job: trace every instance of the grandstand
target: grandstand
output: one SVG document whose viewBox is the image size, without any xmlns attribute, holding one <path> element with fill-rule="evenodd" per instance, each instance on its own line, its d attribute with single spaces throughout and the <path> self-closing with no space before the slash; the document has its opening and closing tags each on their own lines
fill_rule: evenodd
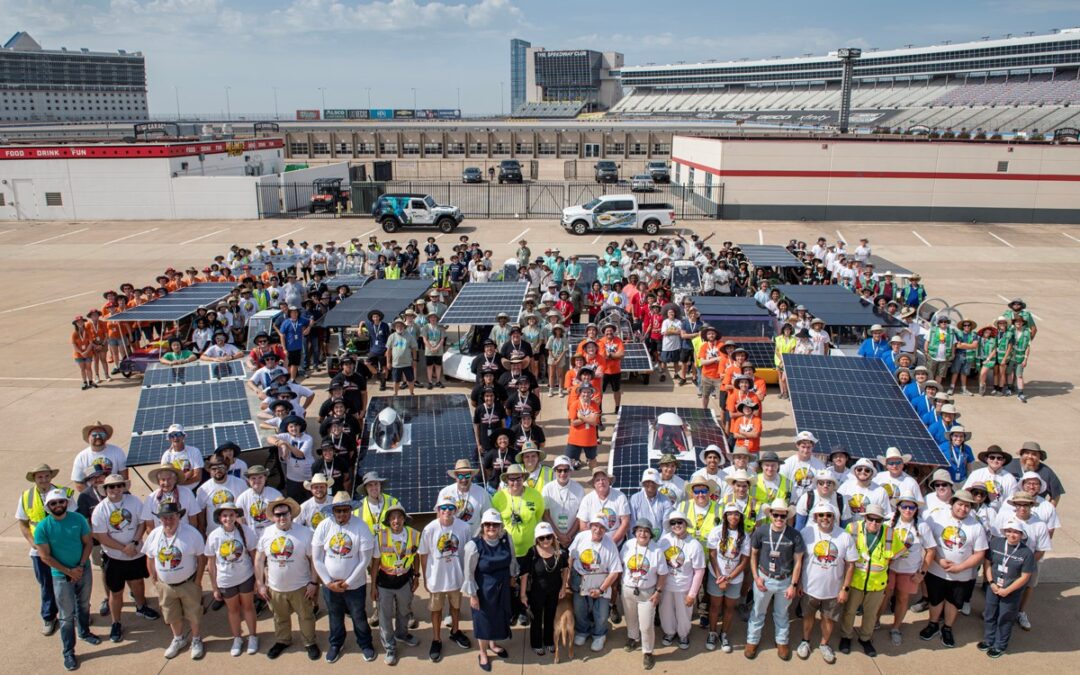
<svg viewBox="0 0 1080 675">
<path fill-rule="evenodd" d="M 932 130 L 994 134 L 1050 132 L 1062 126 L 1080 127 L 1080 27 L 1047 34 L 883 51 L 868 50 L 855 62 L 852 101 L 853 127 L 900 129 L 924 125 Z M 734 122 L 821 127 L 835 126 L 840 106 L 841 63 L 834 52 L 824 56 L 667 65 L 625 66 L 619 74 L 624 88 L 630 92 L 611 109 L 611 117 L 692 117 Z"/>
<path fill-rule="evenodd" d="M 574 118 L 581 113 L 586 104 L 584 101 L 545 101 L 541 102 L 525 102 L 510 114 L 512 118 L 535 119 L 559 119 Z"/>
</svg>

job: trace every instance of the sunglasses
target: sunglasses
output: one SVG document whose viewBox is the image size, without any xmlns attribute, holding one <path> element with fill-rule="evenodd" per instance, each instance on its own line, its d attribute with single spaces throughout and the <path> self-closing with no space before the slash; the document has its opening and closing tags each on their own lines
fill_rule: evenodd
<svg viewBox="0 0 1080 675">
<path fill-rule="evenodd" d="M 834 519 L 834 514 L 830 513 L 821 513 L 816 515 L 820 519 Z"/>
<path fill-rule="evenodd" d="M 167 434 L 167 438 L 171 440 L 184 438 L 186 435 L 185 433 L 177 432 Z"/>
<path fill-rule="evenodd" d="M 567 467 L 563 467 L 554 469 L 555 473 L 569 473 L 570 469 Z"/>
<path fill-rule="evenodd" d="M 899 460 L 893 460 L 895 461 L 890 461 L 886 462 L 887 467 L 888 466 L 902 466 L 903 462 Z"/>
<path fill-rule="evenodd" d="M 104 438 L 106 437 L 106 433 L 101 431 L 95 431 L 90 433 L 90 436 L 97 438 Z"/>
<path fill-rule="evenodd" d="M 332 513 L 340 513 L 342 514 L 351 512 L 351 507 L 336 507 L 332 509 Z"/>
<path fill-rule="evenodd" d="M 554 535 L 544 535 L 546 536 L 537 537 L 536 540 L 537 541 L 541 542 L 554 540 Z"/>
<path fill-rule="evenodd" d="M 46 504 L 47 508 L 52 508 L 55 506 L 66 505 L 66 501 L 51 501 Z"/>
<path fill-rule="evenodd" d="M 512 477 L 507 477 L 506 480 L 508 482 L 521 482 L 524 478 L 520 476 L 514 476 Z"/>
<path fill-rule="evenodd" d="M 484 528 L 495 528 L 500 526 L 500 524 L 498 523 L 483 523 L 482 526 Z"/>
<path fill-rule="evenodd" d="M 442 505 L 438 507 L 439 512 L 440 511 L 445 511 L 456 510 L 456 506 L 454 505 Z"/>
<path fill-rule="evenodd" d="M 291 511 L 278 511 L 280 512 L 275 512 L 271 515 L 276 518 L 282 518 L 291 515 Z"/>
<path fill-rule="evenodd" d="M 943 483 L 939 482 L 940 483 L 935 483 L 930 486 L 935 490 L 945 488 L 949 488 L 953 487 L 951 485 L 947 483 Z"/>
<path fill-rule="evenodd" d="M 908 511 L 913 511 L 917 510 L 917 505 L 913 504 L 901 504 L 897 507 L 901 510 Z"/>
<path fill-rule="evenodd" d="M 883 522 L 883 518 L 872 517 L 868 517 L 864 519 L 867 520 L 865 521 L 872 523 L 877 523 L 879 524 Z"/>
<path fill-rule="evenodd" d="M 472 478 L 473 474 L 471 473 L 457 473 L 456 476 L 457 480 L 467 480 Z"/>
<path fill-rule="evenodd" d="M 987 457 L 988 461 L 1004 461 L 1005 457 L 1001 455 L 988 455 Z"/>
<path fill-rule="evenodd" d="M 786 513 L 775 513 L 771 514 L 772 519 L 786 519 L 787 515 Z"/>
<path fill-rule="evenodd" d="M 694 496 L 695 495 L 705 495 L 709 494 L 709 490 L 707 488 L 703 488 L 697 489 L 696 487 L 693 491 Z"/>
<path fill-rule="evenodd" d="M 856 473 L 871 473 L 872 469 L 864 467 L 860 467 L 853 470 Z"/>
<path fill-rule="evenodd" d="M 105 486 L 106 491 L 107 490 L 122 489 L 126 487 L 125 485 L 119 484 L 113 484 L 115 485 L 111 485 Z"/>
<path fill-rule="evenodd" d="M 686 521 L 680 520 L 674 520 L 669 523 L 670 527 L 674 527 L 679 526 L 685 527 L 687 525 Z"/>
</svg>

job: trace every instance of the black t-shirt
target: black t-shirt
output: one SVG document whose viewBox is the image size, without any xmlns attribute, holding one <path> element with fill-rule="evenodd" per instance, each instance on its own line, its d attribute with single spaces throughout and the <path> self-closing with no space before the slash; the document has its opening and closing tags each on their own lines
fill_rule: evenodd
<svg viewBox="0 0 1080 675">
<path fill-rule="evenodd" d="M 318 416 L 321 420 L 332 416 L 334 398 L 329 398 L 320 405 Z M 346 400 L 343 395 L 342 399 L 345 403 L 346 411 L 349 416 L 355 415 L 358 411 L 358 409 L 353 407 L 347 399 Z"/>
<path fill-rule="evenodd" d="M 501 386 L 507 391 L 508 397 L 512 397 L 517 388 L 517 380 L 523 376 L 529 383 L 529 391 L 531 392 L 538 387 L 536 378 L 528 371 L 523 370 L 518 375 L 514 375 L 511 371 L 507 371 L 498 377 L 497 382 Z"/>
<path fill-rule="evenodd" d="M 512 439 L 519 452 L 524 442 L 528 440 L 532 441 L 541 447 L 546 443 L 546 436 L 542 428 L 534 423 L 527 431 L 522 429 L 520 421 L 511 428 Z"/>
<path fill-rule="evenodd" d="M 520 392 L 514 391 L 509 396 L 505 403 L 505 408 L 508 416 L 512 417 L 511 425 L 516 425 L 520 424 L 520 417 L 522 410 L 527 409 L 531 411 L 534 416 L 539 414 L 541 405 L 540 400 L 535 394 L 531 393 L 522 398 Z"/>
<path fill-rule="evenodd" d="M 530 593 L 556 596 L 562 587 L 562 571 L 568 567 L 568 554 L 567 550 L 559 550 L 553 558 L 544 558 L 537 553 L 535 545 L 528 550 L 524 557 L 521 569 L 522 574 L 528 574 L 530 583 Z"/>
<path fill-rule="evenodd" d="M 342 396 L 349 405 L 351 409 L 358 412 L 362 410 L 363 404 L 362 397 L 367 388 L 368 380 L 365 374 L 360 370 L 360 366 L 356 366 L 352 375 L 346 375 L 342 372 L 338 373 L 331 382 L 343 384 L 343 392 Z"/>
<path fill-rule="evenodd" d="M 1050 467 L 1045 464 L 1040 463 L 1040 467 L 1036 471 L 1047 485 L 1047 490 L 1040 495 L 1049 499 L 1056 499 L 1065 494 L 1065 490 L 1060 480 L 1054 471 Z M 1019 480 L 1024 472 L 1019 458 L 1012 460 L 1004 469 L 1014 475 Z"/>
<path fill-rule="evenodd" d="M 321 457 L 315 460 L 312 465 L 312 474 L 321 473 L 333 479 L 334 483 L 333 490 L 343 489 L 343 479 L 350 474 L 352 465 L 349 460 L 349 456 L 347 452 L 339 456 L 335 456 L 328 465 Z"/>
<path fill-rule="evenodd" d="M 482 464 L 485 476 L 489 485 L 499 485 L 502 473 L 514 463 L 516 451 L 511 445 L 505 454 L 500 454 L 499 448 L 490 448 L 484 453 Z"/>
<path fill-rule="evenodd" d="M 92 513 L 94 509 L 104 497 L 98 494 L 95 488 L 88 486 L 88 488 L 78 495 L 76 502 L 76 511 L 90 522 Z M 95 538 L 92 538 L 94 546 L 100 546 Z"/>
<path fill-rule="evenodd" d="M 532 345 L 522 338 L 519 344 L 515 346 L 511 340 L 507 340 L 503 345 L 500 351 L 500 356 L 505 359 L 510 360 L 515 352 L 519 353 L 523 357 L 533 357 Z"/>
<path fill-rule="evenodd" d="M 484 370 L 491 370 L 495 372 L 497 381 L 504 371 L 501 363 L 501 359 L 498 353 L 489 358 L 485 354 L 481 354 L 475 357 L 472 363 L 471 368 L 473 374 L 477 376 L 477 381 L 481 381 L 480 373 Z"/>
<path fill-rule="evenodd" d="M 479 426 L 478 441 L 485 450 L 492 448 L 492 438 L 495 432 L 503 428 L 503 414 L 504 410 L 500 405 L 496 404 L 489 409 L 481 404 L 474 409 L 473 422 Z"/>
<path fill-rule="evenodd" d="M 787 525 L 782 533 L 773 531 L 769 523 L 763 523 L 756 528 L 751 536 L 751 548 L 758 551 L 758 572 L 770 577 L 790 576 L 793 572 L 794 566 L 794 557 L 796 553 L 801 553 L 804 549 L 803 539 L 799 531 Z M 775 550 L 777 555 L 772 555 Z"/>
<path fill-rule="evenodd" d="M 505 389 L 497 383 L 492 383 L 491 387 L 495 396 L 495 403 L 501 407 L 507 397 L 507 393 Z M 482 404 L 482 396 L 486 385 L 480 383 L 473 387 L 470 397 L 474 406 L 478 406 Z"/>
<path fill-rule="evenodd" d="M 330 433 L 330 428 L 333 421 L 338 420 L 341 422 L 346 436 L 351 436 L 353 440 L 353 447 L 355 447 L 355 441 L 360 435 L 360 428 L 356 418 L 350 415 L 343 418 L 336 418 L 330 417 L 324 420 L 320 427 L 320 438 L 326 438 Z"/>
<path fill-rule="evenodd" d="M 990 561 L 992 577 L 997 585 L 1001 588 L 1007 587 L 1017 580 L 1024 573 L 1035 573 L 1036 567 L 1035 552 L 1021 541 L 1018 545 L 1009 545 L 1005 537 L 991 537 L 986 558 Z"/>
</svg>

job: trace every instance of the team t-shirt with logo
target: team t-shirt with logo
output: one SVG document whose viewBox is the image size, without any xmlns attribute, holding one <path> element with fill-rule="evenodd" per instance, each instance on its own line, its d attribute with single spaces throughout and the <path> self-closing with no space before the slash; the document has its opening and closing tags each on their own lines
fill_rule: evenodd
<svg viewBox="0 0 1080 675">
<path fill-rule="evenodd" d="M 634 539 L 628 539 L 623 545 L 621 555 L 623 570 L 622 583 L 625 588 L 637 589 L 656 587 L 659 576 L 667 575 L 669 572 L 663 551 L 658 544 L 651 540 L 648 546 L 643 547 Z"/>
<path fill-rule="evenodd" d="M 421 556 L 427 556 L 424 576 L 427 588 L 432 594 L 459 590 L 464 582 L 464 573 L 462 557 L 464 545 L 471 537 L 470 527 L 456 518 L 450 526 L 444 526 L 436 520 L 428 524 L 421 533 L 418 551 Z"/>
<path fill-rule="evenodd" d="M 744 531 L 740 528 L 730 530 L 722 542 L 724 527 L 715 527 L 710 531 L 707 541 L 709 551 L 716 550 L 719 576 L 729 576 L 735 569 L 743 556 L 750 557 L 750 543 L 751 537 L 747 534 L 743 536 L 741 547 L 738 540 Z M 740 586 L 745 573 L 740 572 L 737 576 L 729 579 L 729 583 L 735 586 Z"/>
<path fill-rule="evenodd" d="M 918 482 L 911 476 L 905 473 L 901 473 L 900 477 L 894 477 L 887 471 L 882 471 L 877 473 L 872 481 L 878 485 L 885 491 L 890 500 L 895 498 L 902 494 L 920 494 Z"/>
<path fill-rule="evenodd" d="M 862 487 L 854 477 L 844 483 L 838 490 L 846 499 L 852 515 L 857 520 L 863 520 L 867 505 L 874 504 L 881 506 L 887 517 L 892 513 L 892 506 L 886 491 L 880 486 L 875 483 L 871 482 L 869 487 Z"/>
<path fill-rule="evenodd" d="M 892 529 L 893 547 L 897 552 L 891 560 L 890 569 L 894 572 L 902 574 L 913 574 L 920 569 L 927 549 L 935 548 L 937 544 L 932 529 L 925 520 L 920 520 L 916 525 L 898 520 Z"/>
<path fill-rule="evenodd" d="M 267 506 L 272 502 L 282 498 L 282 494 L 276 489 L 268 486 L 263 489 L 261 495 L 250 488 L 242 492 L 235 503 L 242 510 L 244 522 L 251 527 L 258 535 L 265 528 L 272 524 L 272 519 Z"/>
<path fill-rule="evenodd" d="M 366 570 L 369 566 L 375 545 L 375 541 L 366 523 L 360 517 L 352 516 L 343 526 L 332 516 L 323 520 L 315 529 L 312 540 L 313 550 L 323 549 L 323 558 L 321 563 L 315 563 L 321 577 L 324 572 L 329 576 L 322 581 L 347 580 L 349 590 L 355 590 L 366 584 Z"/>
<path fill-rule="evenodd" d="M 622 571 L 622 561 L 618 549 L 610 537 L 606 535 L 598 542 L 592 541 L 592 531 L 579 532 L 569 547 L 569 553 L 572 563 L 572 570 L 581 577 L 581 587 L 583 591 L 594 588 L 598 588 L 609 573 Z M 611 590 L 609 587 L 603 597 L 611 598 Z"/>
<path fill-rule="evenodd" d="M 218 588 L 231 588 L 247 581 L 254 573 L 254 561 L 248 551 L 255 549 L 258 539 L 253 529 L 241 523 L 236 523 L 232 532 L 226 532 L 220 525 L 208 535 L 203 554 L 215 561 Z"/>
<path fill-rule="evenodd" d="M 98 503 L 91 515 L 91 529 L 94 534 L 106 534 L 117 542 L 125 545 L 132 542 L 143 520 L 141 516 L 143 505 L 137 497 L 126 493 L 118 503 L 105 499 Z M 134 560 L 142 556 L 141 552 L 131 556 L 118 549 L 103 547 L 103 553 L 113 560 L 126 561 Z"/>
<path fill-rule="evenodd" d="M 289 530 L 281 530 L 276 524 L 263 529 L 257 549 L 265 555 L 267 567 L 267 585 L 273 590 L 281 592 L 289 592 L 302 588 L 312 581 L 310 558 L 310 552 L 313 534 L 311 530 L 293 523 Z"/>
<path fill-rule="evenodd" d="M 161 459 L 161 464 L 171 466 L 180 471 L 189 471 L 196 468 L 202 468 L 204 465 L 203 457 L 201 451 L 196 447 L 187 445 L 183 449 L 178 451 L 171 448 L 166 449 L 163 453 Z"/>
<path fill-rule="evenodd" d="M 95 468 L 100 468 L 105 476 L 123 472 L 126 468 L 126 455 L 120 447 L 112 444 L 106 444 L 101 451 L 95 452 L 88 446 L 78 453 L 74 460 L 71 475 L 72 482 L 85 482 L 87 474 Z"/>
<path fill-rule="evenodd" d="M 1018 482 L 1016 477 L 1004 470 L 1000 471 L 996 474 L 992 473 L 988 467 L 982 467 L 972 471 L 964 485 L 965 490 L 976 484 L 983 485 L 991 496 L 991 505 L 1000 509 L 1018 488 Z"/>
<path fill-rule="evenodd" d="M 297 520 L 298 523 L 313 530 L 315 530 L 322 521 L 332 517 L 332 501 L 329 496 L 322 503 L 318 503 L 314 497 L 312 497 L 302 503 L 300 514 Z"/>
<path fill-rule="evenodd" d="M 832 532 L 823 532 L 815 524 L 804 528 L 800 533 L 804 543 L 804 565 L 801 579 L 804 592 L 811 597 L 822 600 L 837 598 L 841 589 L 846 571 L 846 564 L 858 561 L 859 557 L 858 551 L 852 538 L 846 531 L 836 527 Z"/>
<path fill-rule="evenodd" d="M 220 526 L 213 519 L 215 509 L 222 504 L 231 502 L 235 504 L 237 499 L 247 488 L 246 481 L 227 474 L 222 484 L 210 479 L 199 486 L 196 495 L 199 508 L 204 511 L 206 526 L 208 532 Z"/>
<path fill-rule="evenodd" d="M 436 505 L 448 496 L 455 500 L 456 508 L 455 516 L 457 520 L 467 524 L 470 529 L 470 538 L 478 535 L 480 531 L 480 517 L 491 505 L 490 495 L 479 485 L 472 483 L 467 493 L 461 493 L 456 483 L 441 489 L 436 500 Z M 545 505 L 548 501 L 545 495 Z"/>
<path fill-rule="evenodd" d="M 174 534 L 170 536 L 166 534 L 163 527 L 153 529 L 143 545 L 142 552 L 152 559 L 157 577 L 161 581 L 168 584 L 179 584 L 194 576 L 197 570 L 198 557 L 204 553 L 205 544 L 202 535 L 194 527 L 182 521 Z"/>
<path fill-rule="evenodd" d="M 167 503 L 179 502 L 181 508 L 186 512 L 184 517 L 189 518 L 195 515 L 198 508 L 197 499 L 190 488 L 177 485 L 172 492 L 163 492 L 159 489 L 151 493 L 145 500 L 142 512 L 142 520 L 153 522 L 155 527 L 161 523 L 156 514 L 162 504 Z"/>
<path fill-rule="evenodd" d="M 806 461 L 800 460 L 796 454 L 785 460 L 780 468 L 780 474 L 788 478 L 792 484 L 792 494 L 789 498 L 789 502 L 796 503 L 807 492 L 813 489 L 816 478 L 816 472 L 825 469 L 824 464 L 814 456 Z"/>
<path fill-rule="evenodd" d="M 555 528 L 562 534 L 567 534 L 572 527 L 577 517 L 581 503 L 585 496 L 583 487 L 575 481 L 569 481 L 566 486 L 561 486 L 557 480 L 545 483 L 541 491 L 547 509 Z"/>
<path fill-rule="evenodd" d="M 602 513 L 607 522 L 608 532 L 612 532 L 617 528 L 621 517 L 630 515 L 629 501 L 622 492 L 611 487 L 607 498 L 601 499 L 594 490 L 583 497 L 578 509 L 577 518 L 586 524 L 582 529 L 587 529 L 588 524 L 595 515 Z"/>
<path fill-rule="evenodd" d="M 985 529 L 977 520 L 969 516 L 960 521 L 953 517 L 951 511 L 937 511 L 928 517 L 928 521 L 937 543 L 939 557 L 954 563 L 964 563 L 976 552 L 988 549 L 987 535 Z M 948 572 L 941 568 L 936 559 L 931 564 L 928 572 L 940 578 L 952 581 L 968 581 L 975 578 L 978 566 L 966 569 L 959 572 Z"/>
<path fill-rule="evenodd" d="M 687 593 L 691 588 L 695 571 L 705 567 L 705 559 L 704 550 L 699 541 L 694 537 L 689 535 L 681 539 L 669 532 L 660 537 L 659 544 L 669 570 L 669 574 L 665 587 L 665 591 Z"/>
</svg>

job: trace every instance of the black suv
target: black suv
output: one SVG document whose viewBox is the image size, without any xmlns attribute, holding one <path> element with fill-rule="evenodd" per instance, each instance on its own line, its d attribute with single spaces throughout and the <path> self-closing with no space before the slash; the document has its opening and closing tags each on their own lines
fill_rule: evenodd
<svg viewBox="0 0 1080 675">
<path fill-rule="evenodd" d="M 504 182 L 519 183 L 523 183 L 523 176 L 520 162 L 516 160 L 504 160 L 500 162 L 498 178 L 498 183 L 503 184 Z"/>
<path fill-rule="evenodd" d="M 619 166 L 613 161 L 605 161 L 596 162 L 595 167 L 595 179 L 597 183 L 617 183 L 619 179 Z"/>
</svg>

